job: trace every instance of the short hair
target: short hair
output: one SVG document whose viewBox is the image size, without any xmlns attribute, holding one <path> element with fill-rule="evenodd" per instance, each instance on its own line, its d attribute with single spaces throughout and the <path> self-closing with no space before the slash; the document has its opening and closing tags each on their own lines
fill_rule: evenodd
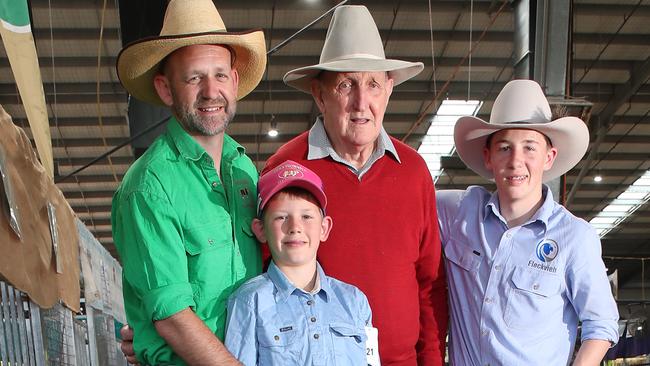
<svg viewBox="0 0 650 366">
<path fill-rule="evenodd" d="M 488 136 L 485 143 L 485 148 L 489 149 L 491 147 L 491 143 L 494 135 L 503 130 L 499 130 L 494 132 L 489 135 Z M 553 147 L 552 141 L 550 139 L 547 135 L 536 130 L 531 130 L 534 131 L 539 132 L 545 138 L 547 145 L 547 147 Z"/>
<path fill-rule="evenodd" d="M 263 219 L 265 214 L 266 208 L 270 202 L 274 200 L 279 194 L 284 193 L 293 198 L 301 198 L 311 202 L 318 206 L 322 215 L 324 216 L 324 211 L 319 202 L 317 198 L 308 190 L 304 188 L 294 186 L 290 186 L 282 189 L 274 194 L 266 203 L 264 207 L 259 214 L 259 218 Z"/>
</svg>

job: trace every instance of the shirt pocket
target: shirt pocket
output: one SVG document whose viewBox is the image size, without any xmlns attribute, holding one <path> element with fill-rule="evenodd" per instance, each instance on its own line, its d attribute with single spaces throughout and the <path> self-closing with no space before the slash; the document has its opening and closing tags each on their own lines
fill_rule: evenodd
<svg viewBox="0 0 650 366">
<path fill-rule="evenodd" d="M 476 273 L 480 265 L 481 259 L 479 254 L 468 245 L 461 241 L 453 239 L 444 247 L 444 254 L 447 260 L 467 271 L 471 273 Z"/>
<path fill-rule="evenodd" d="M 334 357 L 337 365 L 366 365 L 366 344 L 367 336 L 364 327 L 345 322 L 330 322 L 329 327 L 333 343 Z"/>
<path fill-rule="evenodd" d="M 560 277 L 554 274 L 522 267 L 516 267 L 509 282 L 511 286 L 509 295 L 507 297 L 507 306 L 504 316 L 504 320 L 507 326 L 514 329 L 531 330 L 531 327 L 540 328 L 547 328 L 561 318 L 563 302 L 560 292 L 562 286 Z"/>
<path fill-rule="evenodd" d="M 195 296 L 202 298 L 215 298 L 232 282 L 232 259 L 233 245 L 231 221 L 229 217 L 220 217 L 219 220 L 194 226 L 184 232 L 184 242 L 188 264 L 188 280 L 193 285 Z"/>
<path fill-rule="evenodd" d="M 281 326 L 276 323 L 258 326 L 256 330 L 259 347 L 258 351 L 259 355 L 258 365 L 271 365 L 294 364 L 299 364 L 300 360 L 299 354 L 300 350 L 298 341 L 299 335 L 298 329 L 294 326 L 290 330 L 282 331 L 285 326 Z"/>
</svg>

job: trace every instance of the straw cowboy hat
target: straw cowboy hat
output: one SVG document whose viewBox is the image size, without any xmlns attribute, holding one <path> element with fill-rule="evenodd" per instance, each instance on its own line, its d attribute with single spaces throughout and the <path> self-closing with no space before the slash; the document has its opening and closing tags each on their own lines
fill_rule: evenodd
<svg viewBox="0 0 650 366">
<path fill-rule="evenodd" d="M 492 108 L 489 123 L 476 117 L 468 116 L 459 118 L 454 129 L 454 137 L 456 149 L 460 157 L 468 167 L 478 174 L 490 180 L 494 178 L 492 172 L 485 167 L 484 163 L 483 150 L 489 135 L 503 129 L 515 128 L 536 130 L 549 138 L 553 146 L 557 148 L 558 154 L 551 168 L 543 173 L 543 182 L 549 181 L 562 175 L 575 166 L 585 154 L 589 144 L 589 132 L 587 126 L 581 119 L 574 117 L 564 117 L 551 121 L 552 115 L 549 104 L 539 84 L 530 80 L 514 80 L 507 83 L 497 97 Z"/>
<path fill-rule="evenodd" d="M 168 4 L 160 35 L 139 40 L 128 45 L 119 53 L 117 61 L 117 71 L 119 79 L 126 90 L 136 98 L 153 104 L 164 105 L 153 87 L 153 78 L 158 72 L 160 62 L 172 52 L 182 47 L 191 45 L 214 44 L 226 45 L 234 49 L 235 59 L 233 66 L 239 72 L 239 83 L 237 99 L 241 99 L 255 88 L 263 76 L 266 64 L 266 47 L 263 33 L 260 29 L 243 32 L 228 32 L 219 13 L 211 0 L 171 0 Z"/>
<path fill-rule="evenodd" d="M 311 80 L 324 70 L 338 72 L 364 72 L 387 71 L 394 82 L 395 86 L 413 77 L 422 71 L 424 66 L 421 62 L 412 62 L 390 59 L 386 59 L 382 41 L 376 25 L 368 9 L 364 6 L 340 6 L 335 11 L 331 20 L 321 54 L 319 64 L 294 69 L 285 74 L 283 81 L 288 85 L 304 92 L 310 93 Z"/>
</svg>

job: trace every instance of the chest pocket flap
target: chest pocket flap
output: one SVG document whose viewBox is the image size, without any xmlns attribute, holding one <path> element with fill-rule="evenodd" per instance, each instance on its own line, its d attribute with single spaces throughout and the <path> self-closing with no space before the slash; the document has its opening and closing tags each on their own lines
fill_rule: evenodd
<svg viewBox="0 0 650 366">
<path fill-rule="evenodd" d="M 331 331 L 336 335 L 342 337 L 353 337 L 357 343 L 361 343 L 366 341 L 367 337 L 366 333 L 364 328 L 355 327 L 351 324 L 340 322 L 331 322 L 330 327 Z"/>
<path fill-rule="evenodd" d="M 475 271 L 479 268 L 481 259 L 479 255 L 475 254 L 473 250 L 466 244 L 460 241 L 452 239 L 444 248 L 444 254 L 447 259 L 468 271 Z"/>
<path fill-rule="evenodd" d="M 184 232 L 185 240 L 185 248 L 187 253 L 191 255 L 196 255 L 204 252 L 213 250 L 218 248 L 222 248 L 232 246 L 233 242 L 232 234 L 232 230 L 230 218 L 227 217 L 220 220 L 214 220 L 214 222 L 206 223 L 197 226 L 187 230 Z"/>
<path fill-rule="evenodd" d="M 523 291 L 526 291 L 546 297 L 550 297 L 557 294 L 560 290 L 561 284 L 559 276 L 550 273 L 546 273 L 538 270 L 533 270 L 523 267 L 517 267 L 512 276 L 512 282 L 515 287 Z"/>
</svg>

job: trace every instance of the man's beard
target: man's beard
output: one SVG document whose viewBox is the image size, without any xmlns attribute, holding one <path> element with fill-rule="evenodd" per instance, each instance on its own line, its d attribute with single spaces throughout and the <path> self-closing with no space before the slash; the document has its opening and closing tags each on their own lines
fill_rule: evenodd
<svg viewBox="0 0 650 366">
<path fill-rule="evenodd" d="M 182 104 L 172 92 L 173 104 L 171 107 L 172 111 L 179 119 L 181 123 L 189 133 L 197 133 L 203 136 L 214 136 L 223 133 L 234 116 L 236 112 L 236 103 L 228 103 L 221 95 L 209 101 L 204 99 L 198 98 L 192 107 Z M 225 114 L 209 117 L 201 116 L 197 113 L 199 107 L 210 107 L 211 106 L 220 105 L 225 112 Z"/>
</svg>

